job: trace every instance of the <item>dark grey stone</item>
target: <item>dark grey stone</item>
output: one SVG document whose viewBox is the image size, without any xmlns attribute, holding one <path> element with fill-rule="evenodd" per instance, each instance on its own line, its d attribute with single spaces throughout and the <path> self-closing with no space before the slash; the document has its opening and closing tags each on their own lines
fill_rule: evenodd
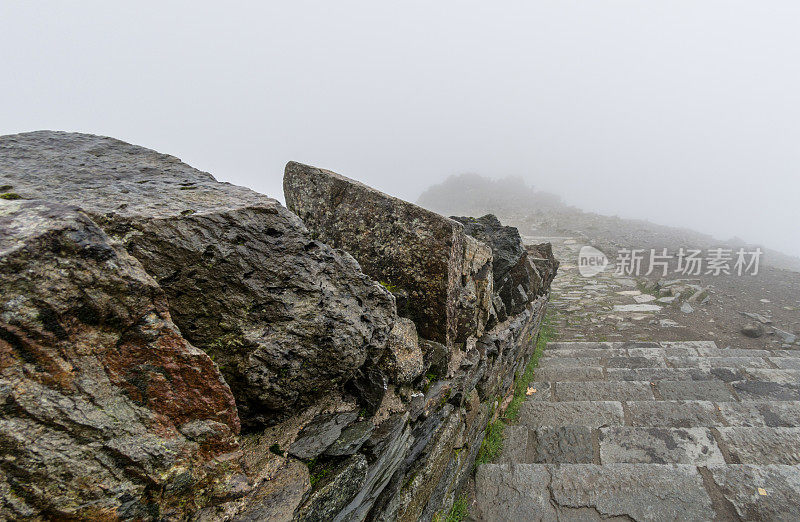
<svg viewBox="0 0 800 522">
<path fill-rule="evenodd" d="M 527 446 L 527 451 L 525 459 L 518 462 L 555 464 L 558 463 L 586 463 L 590 464 L 594 462 L 594 451 L 592 439 L 592 429 L 586 426 L 563 426 L 559 427 L 543 427 L 531 430 Z"/>
<path fill-rule="evenodd" d="M 708 428 L 698 427 L 689 428 L 635 427 L 609 427 L 600 429 L 599 441 L 600 449 L 600 459 L 603 464 L 624 463 L 675 464 L 687 464 L 698 465 L 721 464 L 725 461 L 712 433 Z"/>
<path fill-rule="evenodd" d="M 336 441 L 342 435 L 342 431 L 357 418 L 358 412 L 339 412 L 319 415 L 301 430 L 296 439 L 289 448 L 289 454 L 305 460 L 312 459 L 320 455 Z"/>
<path fill-rule="evenodd" d="M 658 392 L 664 400 L 696 400 L 719 401 L 735 401 L 736 399 L 725 383 L 718 381 L 666 381 L 662 380 L 655 383 Z"/>
<path fill-rule="evenodd" d="M 800 464 L 800 427 L 719 427 L 718 431 L 720 436 L 720 443 L 726 447 L 732 463 L 739 464 L 780 464 L 793 465 Z"/>
<path fill-rule="evenodd" d="M 330 470 L 328 474 L 315 486 L 308 499 L 296 512 L 296 520 L 306 522 L 320 522 L 332 520 L 342 509 L 346 507 L 357 494 L 366 482 L 368 465 L 366 457 L 360 454 L 356 454 Z"/>
<path fill-rule="evenodd" d="M 800 469 L 796 466 L 760 466 L 730 465 L 708 467 L 714 481 L 719 487 L 724 498 L 732 504 L 738 516 L 745 520 L 795 521 L 800 519 L 800 504 L 797 500 L 800 495 Z"/>
<path fill-rule="evenodd" d="M 338 439 L 324 451 L 324 454 L 330 456 L 344 456 L 354 454 L 369 438 L 375 427 L 371 420 L 367 419 L 359 422 L 355 422 L 343 429 Z"/>
<path fill-rule="evenodd" d="M 251 427 L 278 421 L 351 378 L 368 357 L 380 356 L 395 318 L 394 298 L 383 287 L 362 273 L 354 258 L 315 240 L 298 217 L 271 198 L 242 187 L 218 182 L 209 174 L 193 168 L 174 157 L 109 138 L 84 134 L 43 131 L 0 137 L 0 171 L 5 182 L 24 198 L 40 198 L 79 205 L 110 235 L 119 240 L 166 292 L 172 318 L 189 341 L 213 356 L 235 396 L 243 423 Z"/>
</svg>

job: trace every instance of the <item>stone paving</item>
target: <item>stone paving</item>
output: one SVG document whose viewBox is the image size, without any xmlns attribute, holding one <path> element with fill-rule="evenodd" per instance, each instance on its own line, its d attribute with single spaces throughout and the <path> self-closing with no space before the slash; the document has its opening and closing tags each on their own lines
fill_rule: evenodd
<svg viewBox="0 0 800 522">
<path fill-rule="evenodd" d="M 720 348 L 714 341 L 586 341 L 592 330 L 590 321 L 580 330 L 559 331 L 560 339 L 547 345 L 517 424 L 506 427 L 503 451 L 497 462 L 480 466 L 476 476 L 475 517 L 481 520 L 800 520 L 800 350 L 743 350 Z M 592 293 L 599 322 L 616 313 L 612 296 L 631 298 L 641 294 L 618 294 L 613 276 L 601 284 L 607 288 L 574 291 L 575 278 L 556 278 L 553 305 L 561 313 L 587 295 Z M 657 332 L 658 318 L 652 317 L 644 322 Z"/>
</svg>

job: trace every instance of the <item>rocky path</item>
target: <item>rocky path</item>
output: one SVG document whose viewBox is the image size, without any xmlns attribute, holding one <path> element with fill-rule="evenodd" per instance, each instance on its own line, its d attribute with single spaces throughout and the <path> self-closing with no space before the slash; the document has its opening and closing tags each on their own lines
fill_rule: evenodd
<svg viewBox="0 0 800 522">
<path fill-rule="evenodd" d="M 723 348 L 709 340 L 665 340 L 666 333 L 681 332 L 680 324 L 662 327 L 658 311 L 622 312 L 622 299 L 634 299 L 633 286 L 609 276 L 594 283 L 579 281 L 566 266 L 554 283 L 553 307 L 557 310 L 560 340 L 548 344 L 516 425 L 506 427 L 503 452 L 497 462 L 477 469 L 475 515 L 480 520 L 800 520 L 800 380 L 800 350 Z M 625 335 L 618 325 L 631 323 L 629 339 L 599 342 L 590 338 L 595 331 Z M 581 302 L 590 307 L 577 321 L 567 309 Z M 566 299 L 579 293 L 592 299 Z"/>
</svg>

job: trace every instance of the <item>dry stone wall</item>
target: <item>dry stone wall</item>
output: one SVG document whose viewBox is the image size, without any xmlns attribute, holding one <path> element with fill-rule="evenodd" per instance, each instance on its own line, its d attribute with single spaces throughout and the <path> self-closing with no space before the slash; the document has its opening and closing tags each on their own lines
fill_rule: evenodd
<svg viewBox="0 0 800 522">
<path fill-rule="evenodd" d="M 0 491 L 0 517 L 12 519 L 37 518 L 177 520 L 428 520 L 451 503 L 470 474 L 487 422 L 512 391 L 514 378 L 530 357 L 557 264 L 545 246 L 525 250 L 512 231 L 495 224 L 479 232 L 333 173 L 291 162 L 286 168 L 286 208 L 262 194 L 224 183 L 172 157 L 106 137 L 45 131 L 0 137 L 0 185 L 17 200 L 0 200 Z M 515 266 L 521 270 L 513 305 L 507 307 L 497 285 Z M 498 280 L 493 259 L 506 258 L 505 245 L 513 252 L 512 268 Z"/>
</svg>

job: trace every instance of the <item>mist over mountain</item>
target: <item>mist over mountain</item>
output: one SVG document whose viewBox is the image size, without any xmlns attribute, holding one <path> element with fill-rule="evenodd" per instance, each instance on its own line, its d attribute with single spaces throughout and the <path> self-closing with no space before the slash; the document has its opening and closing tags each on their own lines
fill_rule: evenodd
<svg viewBox="0 0 800 522">
<path fill-rule="evenodd" d="M 420 206 L 445 214 L 482 214 L 493 213 L 526 212 L 533 208 L 550 210 L 566 208 L 562 198 L 555 194 L 538 190 L 528 185 L 522 177 L 512 176 L 494 180 L 474 173 L 466 173 L 450 176 L 440 183 L 431 186 L 420 195 L 417 202 Z"/>
<path fill-rule="evenodd" d="M 764 253 L 763 262 L 772 267 L 796 271 L 800 271 L 800 258 L 786 253 L 735 237 L 723 240 L 706 233 L 686 227 L 669 226 L 649 220 L 622 218 L 616 215 L 608 215 L 586 211 L 565 203 L 559 194 L 538 190 L 519 177 L 508 177 L 494 180 L 473 173 L 450 176 L 440 183 L 432 185 L 419 196 L 417 203 L 424 207 L 446 215 L 459 215 L 479 216 L 491 213 L 523 224 L 521 228 L 522 233 L 566 235 L 580 234 L 611 251 L 620 248 L 652 249 L 676 251 L 681 248 L 697 248 L 701 249 L 722 248 L 735 250 L 741 248 L 752 250 L 760 247 Z"/>
</svg>

